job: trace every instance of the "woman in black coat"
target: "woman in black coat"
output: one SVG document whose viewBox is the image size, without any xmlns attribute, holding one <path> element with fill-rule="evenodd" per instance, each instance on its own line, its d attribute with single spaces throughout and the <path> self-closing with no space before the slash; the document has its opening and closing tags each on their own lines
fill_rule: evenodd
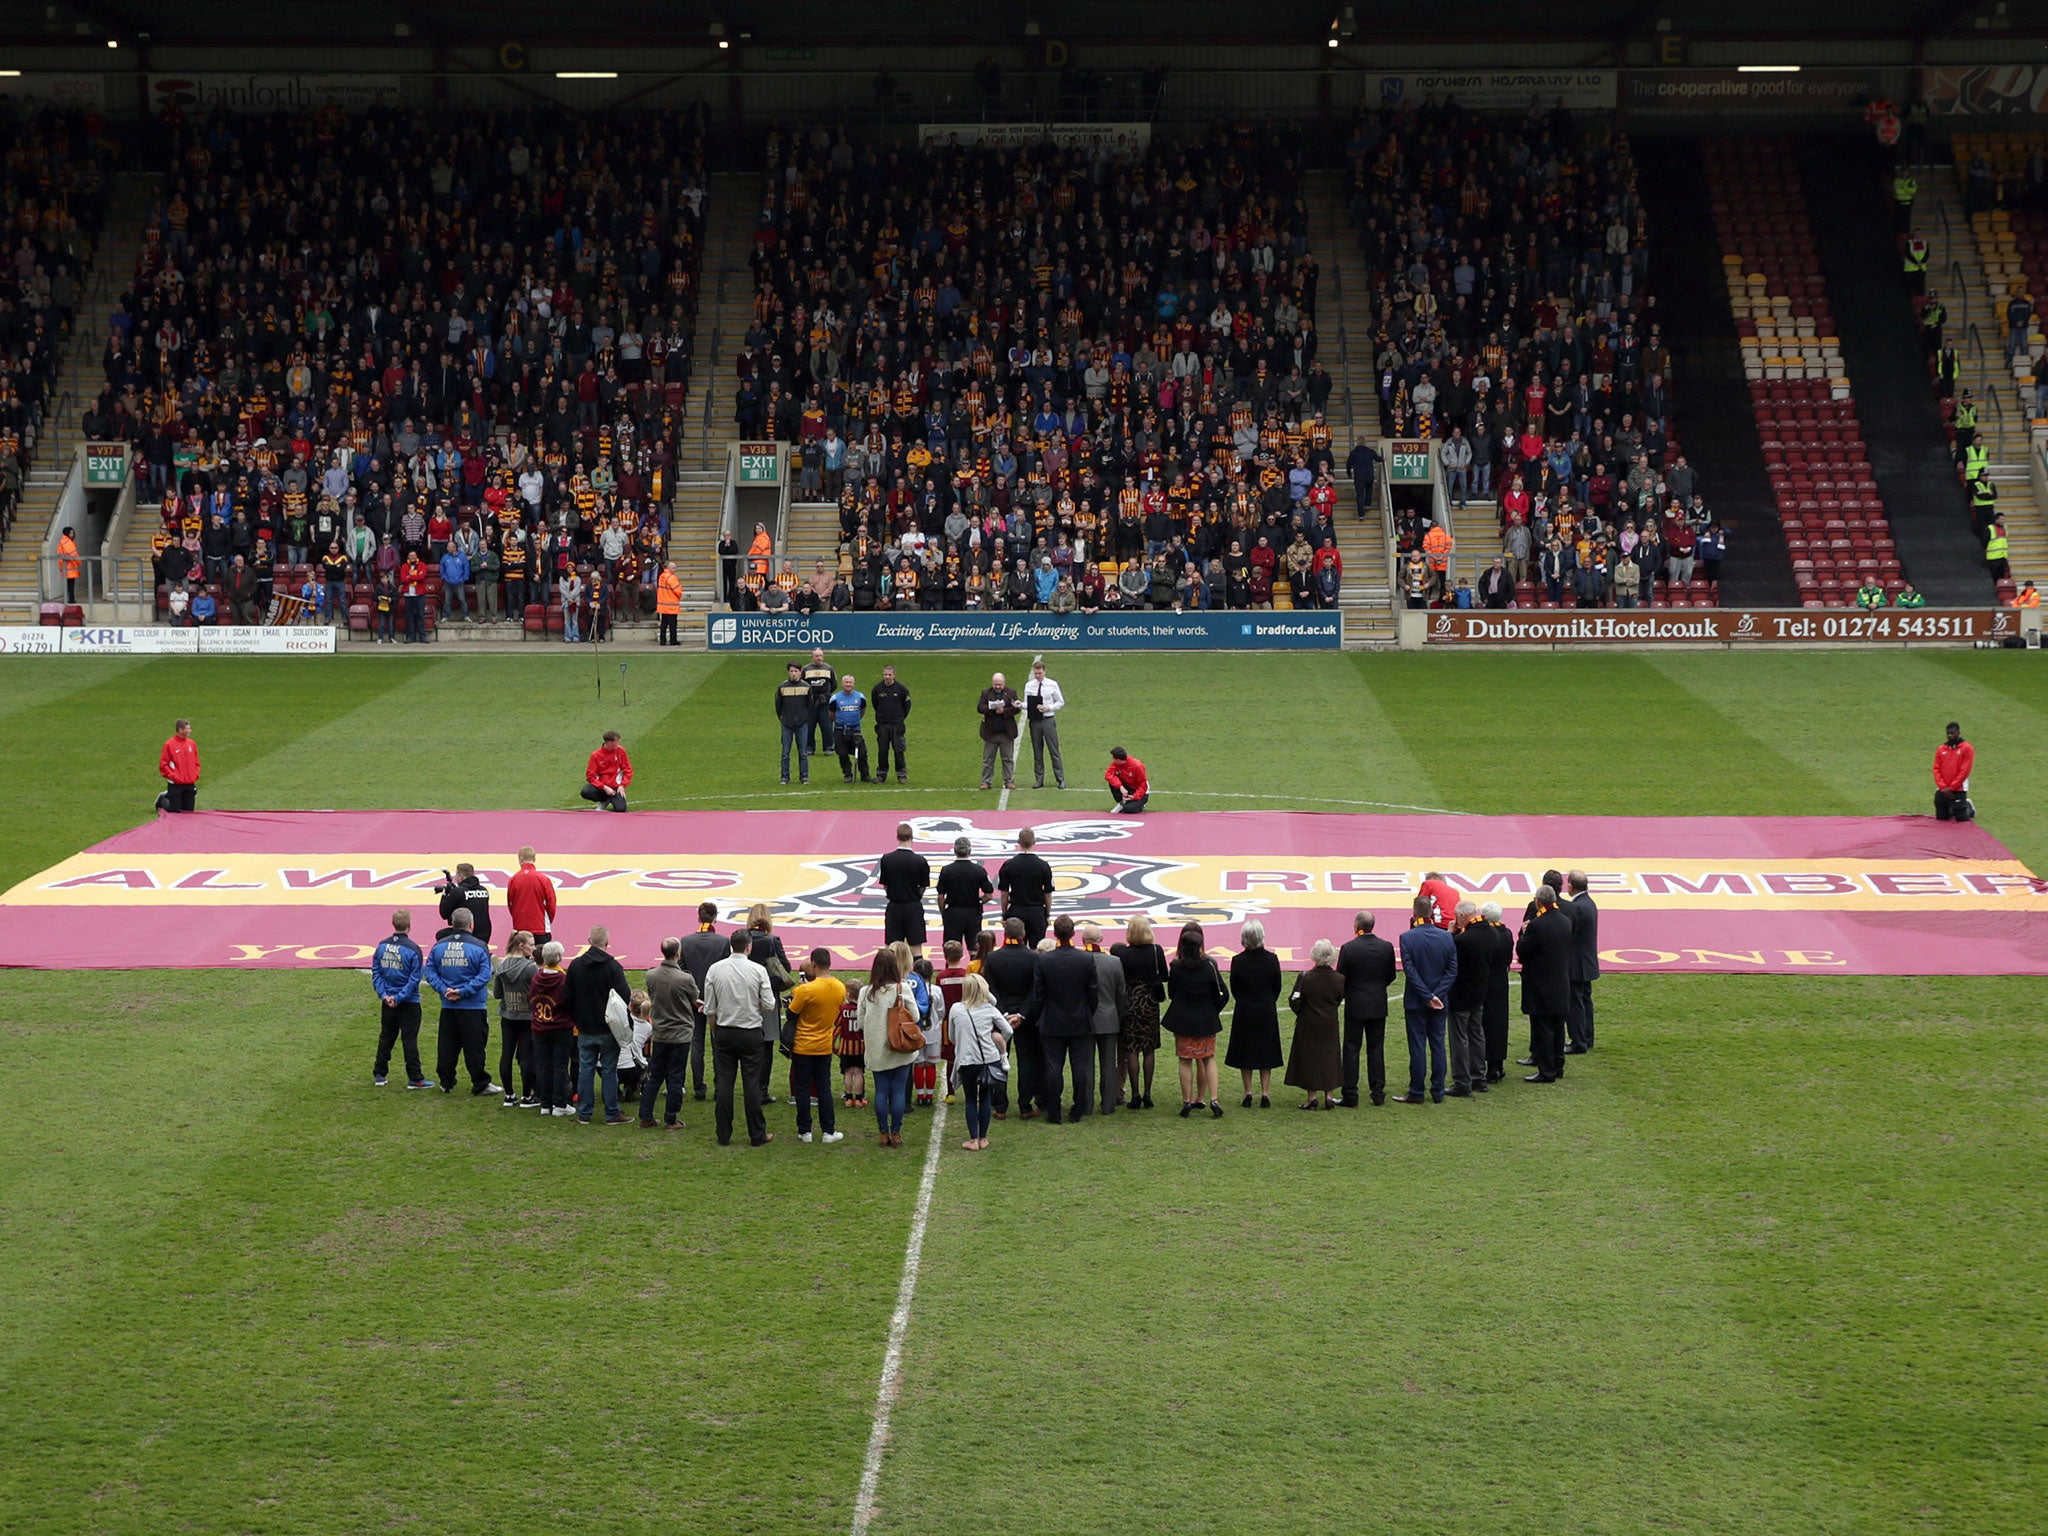
<svg viewBox="0 0 2048 1536">
<path fill-rule="evenodd" d="M 1534 1083 L 1555 1082 L 1564 1074 L 1565 1019 L 1569 1008 L 1569 967 L 1575 941 L 1569 918 L 1558 908 L 1556 891 L 1549 884 L 1538 889 L 1534 915 L 1524 925 L 1515 949 L 1521 964 L 1521 987 L 1525 1010 L 1530 1017 L 1531 1060 L 1537 1071 L 1523 1080 Z"/>
<path fill-rule="evenodd" d="M 1175 1036 L 1183 1098 L 1182 1119 L 1188 1116 L 1206 1100 L 1214 1119 L 1224 1115 L 1217 1094 L 1216 1037 L 1221 1028 L 1221 1009 L 1230 999 L 1217 964 L 1206 954 L 1203 930 L 1198 923 L 1184 924 L 1168 974 L 1167 990 L 1171 1003 L 1161 1023 Z"/>
<path fill-rule="evenodd" d="M 1284 1063 L 1278 1016 L 1278 1002 L 1282 988 L 1282 969 L 1276 956 L 1265 945 L 1263 924 L 1253 919 L 1242 924 L 1241 949 L 1230 965 L 1229 987 L 1235 998 L 1230 1042 L 1224 1063 L 1241 1071 L 1243 1086 L 1242 1108 L 1253 1106 L 1253 1073 L 1259 1074 L 1259 1107 L 1270 1108 L 1271 1071 Z"/>
</svg>

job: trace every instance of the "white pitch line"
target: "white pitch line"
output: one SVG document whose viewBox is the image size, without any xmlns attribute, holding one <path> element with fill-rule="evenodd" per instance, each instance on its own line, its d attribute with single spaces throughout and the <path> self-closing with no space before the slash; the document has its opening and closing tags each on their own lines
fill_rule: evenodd
<svg viewBox="0 0 2048 1536">
<path fill-rule="evenodd" d="M 1011 788 L 1006 784 L 1000 791 L 997 806 L 999 812 L 1007 810 Z"/>
<path fill-rule="evenodd" d="M 944 1136 L 947 1106 L 942 1096 L 934 1106 L 928 1144 L 877 1393 L 874 1416 L 851 1526 L 851 1536 L 866 1536 L 875 1515 L 875 1497 L 889 1440 L 892 1413 L 901 1391 L 903 1350 L 921 1264 L 921 1254 Z"/>
</svg>

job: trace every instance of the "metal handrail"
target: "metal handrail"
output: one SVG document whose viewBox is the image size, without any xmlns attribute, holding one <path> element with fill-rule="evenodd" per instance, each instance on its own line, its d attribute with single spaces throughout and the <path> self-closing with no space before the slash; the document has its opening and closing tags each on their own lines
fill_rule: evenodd
<svg viewBox="0 0 2048 1536">
<path fill-rule="evenodd" d="M 1959 322 L 1967 329 L 1970 324 L 1970 312 L 1971 295 L 1965 283 L 1959 260 L 1951 259 L 1943 270 L 1951 292 L 1960 295 L 1961 311 Z"/>
</svg>

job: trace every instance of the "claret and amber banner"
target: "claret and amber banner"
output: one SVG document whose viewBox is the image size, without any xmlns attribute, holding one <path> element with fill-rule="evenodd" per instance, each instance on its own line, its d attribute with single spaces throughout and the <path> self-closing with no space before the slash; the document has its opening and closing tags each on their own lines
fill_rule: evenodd
<svg viewBox="0 0 2048 1536">
<path fill-rule="evenodd" d="M 1609 644 L 1674 643 L 1723 644 L 1965 644 L 1983 641 L 2001 643 L 2022 636 L 2022 617 L 2017 609 L 1762 610 L 1677 608 L 1629 609 L 1444 609 L 1431 614 L 1424 634 L 1428 644 Z"/>
<path fill-rule="evenodd" d="M 1599 910 L 1602 963 L 1612 970 L 1853 974 L 2048 974 L 2048 886 L 1978 826 L 1922 818 L 1668 818 L 1365 816 L 1254 812 L 1087 816 L 973 812 L 911 816 L 916 845 L 938 869 L 962 836 L 994 876 L 1028 824 L 1057 877 L 1056 910 L 1102 923 L 1111 942 L 1140 914 L 1170 946 L 1182 923 L 1201 922 L 1210 947 L 1228 953 L 1243 922 L 1257 917 L 1284 961 L 1303 965 L 1314 939 L 1348 937 L 1355 912 L 1372 910 L 1384 932 L 1398 933 L 1423 874 L 1435 870 L 1476 901 L 1498 901 L 1514 927 L 1546 867 L 1585 869 Z M 827 945 L 840 965 L 862 961 L 880 938 L 883 908 L 875 861 L 895 844 L 896 814 L 817 811 L 635 813 L 214 812 L 160 817 L 25 880 L 0 897 L 0 965 L 39 967 L 346 967 L 363 965 L 396 906 L 412 909 L 416 936 L 432 937 L 443 870 L 465 860 L 501 894 L 521 845 L 532 844 L 560 893 L 555 935 L 575 942 L 603 923 L 627 965 L 652 964 L 662 937 L 690 931 L 698 902 L 711 899 L 728 922 L 765 902 L 787 947 Z M 501 949 L 510 925 L 499 897 L 493 941 Z"/>
</svg>

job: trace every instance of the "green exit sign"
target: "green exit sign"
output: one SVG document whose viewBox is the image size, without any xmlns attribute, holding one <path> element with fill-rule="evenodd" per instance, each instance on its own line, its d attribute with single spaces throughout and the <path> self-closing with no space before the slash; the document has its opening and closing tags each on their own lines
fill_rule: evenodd
<svg viewBox="0 0 2048 1536">
<path fill-rule="evenodd" d="M 1389 479 L 1393 482 L 1424 483 L 1430 480 L 1431 463 L 1430 444 L 1426 441 L 1396 440 L 1388 446 Z"/>
<path fill-rule="evenodd" d="M 740 484 L 775 485 L 779 483 L 781 462 L 778 447 L 773 443 L 741 443 L 738 448 L 738 480 Z"/>
<path fill-rule="evenodd" d="M 126 483 L 128 476 L 128 448 L 126 444 L 90 444 L 86 448 L 85 483 L 89 486 L 121 488 Z"/>
</svg>

